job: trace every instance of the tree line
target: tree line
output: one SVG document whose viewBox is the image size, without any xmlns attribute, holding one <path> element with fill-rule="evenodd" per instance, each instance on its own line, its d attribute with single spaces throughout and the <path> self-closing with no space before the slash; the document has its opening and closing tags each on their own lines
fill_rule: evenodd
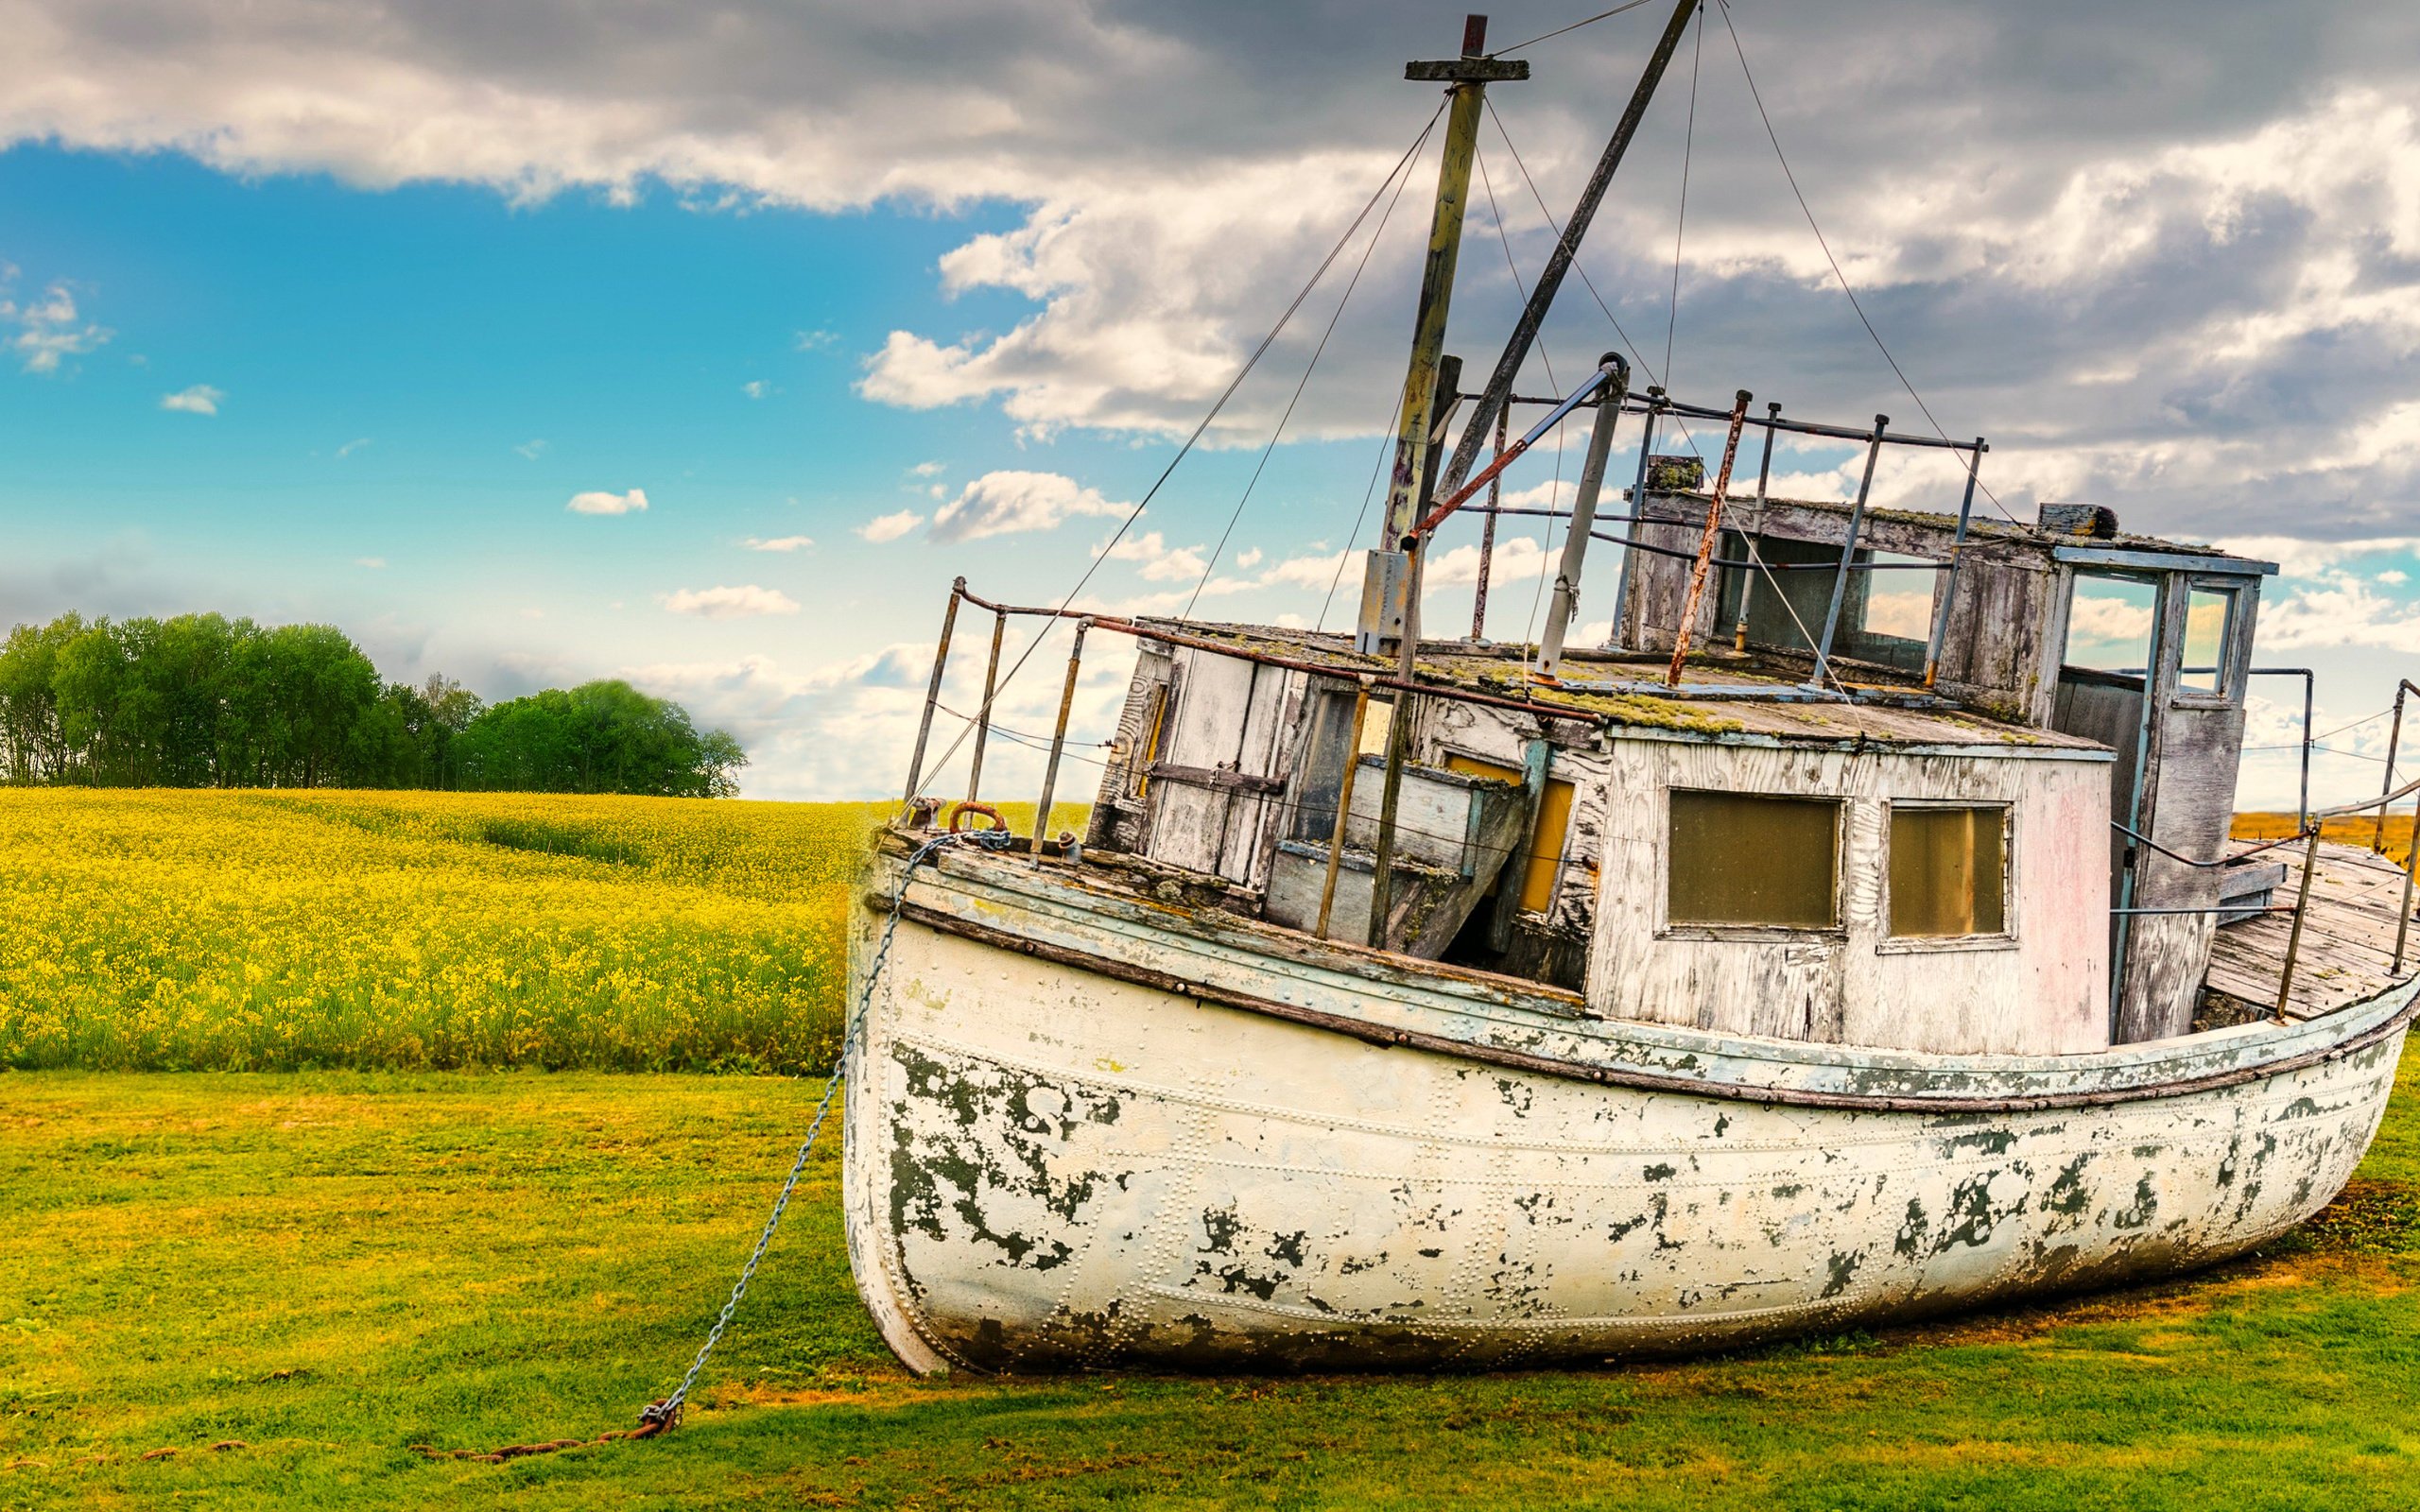
<svg viewBox="0 0 2420 1512">
<path fill-rule="evenodd" d="M 736 739 L 723 730 L 699 730 L 679 703 L 652 697 L 618 680 L 601 680 L 488 705 L 459 683 L 434 674 L 419 685 L 385 682 L 369 658 L 343 632 L 325 625 L 263 626 L 213 613 L 110 621 L 65 614 L 44 625 L 19 624 L 0 645 L 0 782 L 20 785 L 429 788 L 729 797 L 747 757 Z"/>
</svg>

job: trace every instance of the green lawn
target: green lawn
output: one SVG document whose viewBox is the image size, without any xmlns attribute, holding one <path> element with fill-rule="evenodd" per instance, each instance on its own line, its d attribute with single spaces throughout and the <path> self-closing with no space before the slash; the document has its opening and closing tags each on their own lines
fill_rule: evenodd
<svg viewBox="0 0 2420 1512">
<path fill-rule="evenodd" d="M 1465 1495 L 1496 1506 L 2045 1507 L 2394 1505 L 2420 1500 L 2420 1060 L 2407 1059 L 2405 1091 L 2350 1200 L 2267 1254 L 2195 1280 L 1984 1319 L 1690 1364 L 1444 1379 L 909 1381 L 890 1363 L 850 1292 L 827 1151 L 682 1430 L 663 1441 L 595 1445 L 500 1465 L 423 1458 L 410 1445 L 479 1448 L 614 1430 L 671 1384 L 729 1283 L 812 1104 L 813 1085 L 763 1078 L 572 1074 L 0 1074 L 0 1506 L 1067 1506 L 1435 1504 Z"/>
</svg>

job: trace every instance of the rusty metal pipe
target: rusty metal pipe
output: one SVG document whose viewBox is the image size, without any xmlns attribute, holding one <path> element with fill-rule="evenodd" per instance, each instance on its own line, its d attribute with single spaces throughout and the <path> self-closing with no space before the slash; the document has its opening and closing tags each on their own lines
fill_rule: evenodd
<svg viewBox="0 0 2420 1512">
<path fill-rule="evenodd" d="M 960 599 L 965 595 L 965 579 L 961 576 L 954 580 L 928 683 L 927 695 L 912 753 L 903 803 L 912 803 L 920 790 L 925 757 L 953 635 L 955 620 Z"/>
<path fill-rule="evenodd" d="M 1723 505 L 1735 463 L 1748 406 L 1754 396 L 1746 389 L 1737 390 L 1718 473 L 1708 507 L 1706 519 L 1686 591 L 1667 679 L 1667 687 L 1678 689 L 1720 524 Z"/>
<path fill-rule="evenodd" d="M 2411 833 L 2409 838 L 2405 868 L 2406 878 L 2398 912 L 2398 927 L 2391 974 L 2401 975 L 2413 898 L 2415 868 L 2420 868 L 2420 805 L 2416 803 Z"/>
<path fill-rule="evenodd" d="M 995 622 L 990 644 L 982 699 L 978 712 L 971 755 L 966 801 L 972 803 L 977 800 L 980 776 L 996 689 L 996 679 L 1008 615 L 1003 611 L 995 610 Z"/>
<path fill-rule="evenodd" d="M 2319 841 L 2319 827 L 2312 826 L 2306 849 L 2303 872 L 2299 885 L 2275 1007 L 2275 1018 L 2280 1024 L 2287 1022 L 2287 1009 L 2306 919 Z"/>
<path fill-rule="evenodd" d="M 1347 827 L 1371 691 L 1371 679 L 1364 677 L 1357 685 L 1332 833 L 1315 933 L 1319 938 L 1327 939 L 1341 860 L 1346 846 Z"/>
<path fill-rule="evenodd" d="M 1047 759 L 1042 790 L 1038 803 L 1030 850 L 1036 856 L 1042 854 L 1048 828 L 1056 783 L 1077 686 L 1084 640 L 1091 622 L 1079 619 L 1076 627 L 1052 741 Z"/>
</svg>

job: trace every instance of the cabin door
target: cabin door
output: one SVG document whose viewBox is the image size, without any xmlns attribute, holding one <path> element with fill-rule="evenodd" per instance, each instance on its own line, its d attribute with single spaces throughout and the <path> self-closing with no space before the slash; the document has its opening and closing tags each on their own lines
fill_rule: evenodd
<svg viewBox="0 0 2420 1512">
<path fill-rule="evenodd" d="M 1266 831 L 1282 800 L 1284 782 L 1276 775 L 1288 673 L 1242 659 L 1180 647 L 1167 738 L 1150 770 L 1155 803 L 1147 852 L 1155 861 L 1254 885 Z"/>
</svg>

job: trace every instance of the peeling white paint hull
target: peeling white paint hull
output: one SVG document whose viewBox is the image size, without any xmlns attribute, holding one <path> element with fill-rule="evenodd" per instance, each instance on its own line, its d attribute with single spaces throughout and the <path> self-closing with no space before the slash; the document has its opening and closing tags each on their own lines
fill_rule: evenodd
<svg viewBox="0 0 2420 1512">
<path fill-rule="evenodd" d="M 1216 1369 L 1352 1369 L 1508 1364 L 1709 1349 L 2193 1267 L 2233 1255 L 2302 1221 L 2337 1194 L 2374 1135 L 2390 1091 L 2414 984 L 2305 1025 L 2260 1025 L 2081 1057 L 1913 1057 L 1595 1021 L 1473 977 L 1420 973 L 1237 921 L 1167 918 L 1005 859 L 954 855 L 915 882 L 848 1090 L 845 1197 L 856 1283 L 891 1346 L 911 1367 L 1037 1370 L 1129 1364 Z"/>
</svg>

